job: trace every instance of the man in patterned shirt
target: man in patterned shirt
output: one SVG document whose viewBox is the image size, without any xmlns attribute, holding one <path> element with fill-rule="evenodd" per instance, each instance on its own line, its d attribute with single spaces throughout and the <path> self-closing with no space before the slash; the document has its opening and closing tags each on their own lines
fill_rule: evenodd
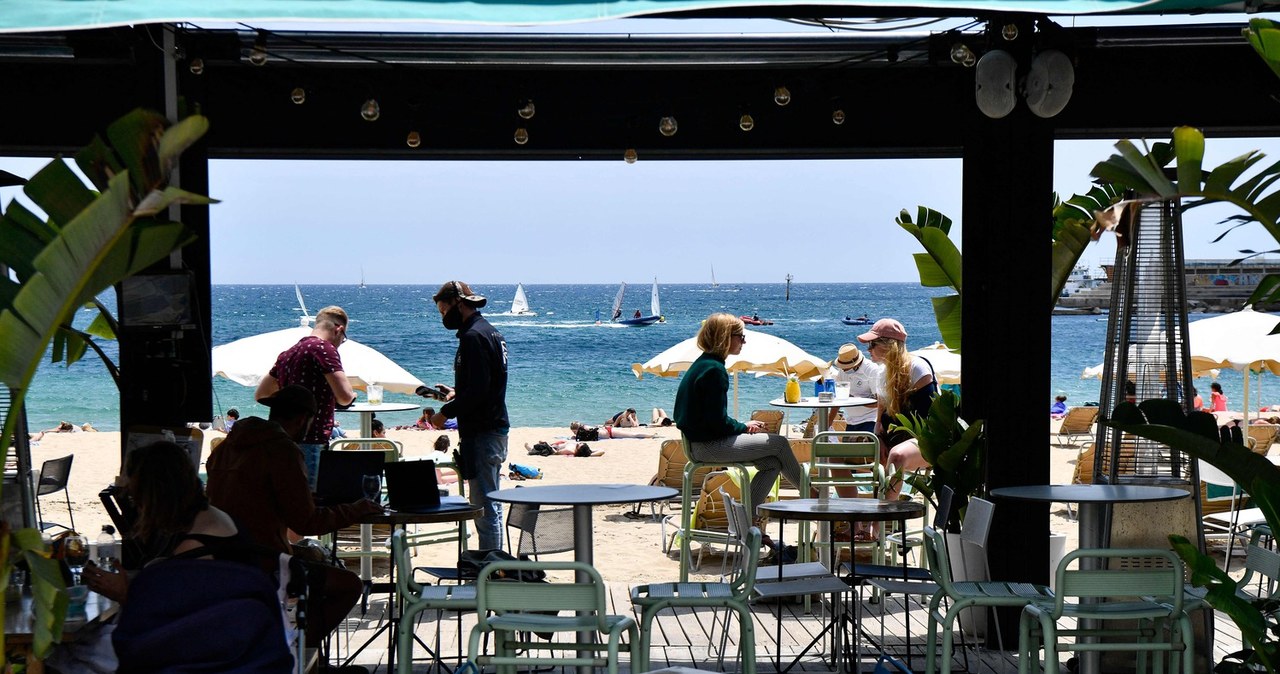
<svg viewBox="0 0 1280 674">
<path fill-rule="evenodd" d="M 317 416 L 299 445 L 302 450 L 310 488 L 314 490 L 320 452 L 327 447 L 334 422 L 335 406 L 347 406 L 355 401 L 355 393 L 344 371 L 337 346 L 346 341 L 348 317 L 342 307 L 328 306 L 318 312 L 312 333 L 279 355 L 273 367 L 260 382 L 255 392 L 255 400 L 261 401 L 285 386 L 297 384 L 309 389 L 315 397 L 318 409 Z"/>
</svg>

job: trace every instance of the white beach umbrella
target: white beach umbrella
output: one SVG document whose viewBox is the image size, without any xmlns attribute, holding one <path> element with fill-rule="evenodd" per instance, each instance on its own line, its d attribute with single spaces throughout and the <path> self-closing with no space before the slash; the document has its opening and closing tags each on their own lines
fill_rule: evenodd
<svg viewBox="0 0 1280 674">
<path fill-rule="evenodd" d="M 212 351 L 212 370 L 214 376 L 221 376 L 246 386 L 256 386 L 274 364 L 279 354 L 311 333 L 311 328 L 302 326 L 255 335 L 216 347 Z M 338 348 L 345 372 L 353 388 L 366 391 L 368 384 L 380 384 L 385 391 L 411 394 L 424 383 L 380 352 L 350 338 Z"/>
<path fill-rule="evenodd" d="M 1214 367 L 1226 367 L 1244 372 L 1244 391 L 1243 408 L 1246 424 L 1249 417 L 1249 373 L 1268 370 L 1274 374 L 1280 374 L 1280 335 L 1269 334 L 1280 321 L 1280 317 L 1267 313 L 1254 311 L 1249 305 L 1242 310 L 1189 323 L 1189 341 L 1193 371 Z"/>
<path fill-rule="evenodd" d="M 741 354 L 726 358 L 726 369 L 735 376 L 734 407 L 737 415 L 737 373 L 743 372 L 784 376 L 794 374 L 803 379 L 812 379 L 825 374 L 830 363 L 812 355 L 787 340 L 762 332 L 745 330 L 746 341 Z M 697 346 L 695 336 L 678 343 L 642 364 L 634 363 L 631 369 L 639 380 L 645 373 L 666 377 L 678 377 L 703 353 Z"/>
<path fill-rule="evenodd" d="M 940 384 L 953 384 L 957 385 L 961 383 L 961 356 L 941 342 L 936 342 L 932 345 L 911 351 L 911 355 L 925 358 L 931 363 L 935 376 L 935 380 Z"/>
</svg>

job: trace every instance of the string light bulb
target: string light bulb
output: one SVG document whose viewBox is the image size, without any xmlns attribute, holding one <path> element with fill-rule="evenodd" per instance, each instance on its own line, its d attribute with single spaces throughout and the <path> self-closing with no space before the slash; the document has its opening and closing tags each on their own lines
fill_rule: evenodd
<svg viewBox="0 0 1280 674">
<path fill-rule="evenodd" d="M 203 59 L 198 57 L 190 61 L 189 66 L 189 71 L 194 75 L 201 75 L 204 71 L 204 64 Z"/>
<path fill-rule="evenodd" d="M 833 124 L 838 126 L 843 124 L 846 120 L 846 113 L 842 108 L 836 107 L 832 112 L 831 119 Z"/>
<path fill-rule="evenodd" d="M 669 137 L 674 136 L 678 130 L 678 124 L 676 118 L 673 116 L 665 116 L 660 119 L 658 130 L 664 136 Z"/>
<path fill-rule="evenodd" d="M 748 113 L 744 113 L 739 117 L 738 125 L 741 130 L 745 132 L 751 131 L 754 127 L 755 122 L 752 116 Z"/>
<path fill-rule="evenodd" d="M 380 116 L 380 107 L 376 99 L 370 98 L 362 105 L 360 112 L 363 119 L 370 122 L 378 120 Z"/>
<path fill-rule="evenodd" d="M 526 120 L 531 119 L 535 116 L 536 110 L 534 103 L 531 99 L 527 99 L 522 102 L 520 107 L 518 108 L 517 113 L 519 117 Z"/>
<path fill-rule="evenodd" d="M 1019 30 L 1016 24 L 1011 23 L 1003 26 L 1001 33 L 1004 40 L 1009 41 L 1013 41 L 1017 39 L 1019 35 Z"/>
<path fill-rule="evenodd" d="M 528 143 L 529 139 L 528 131 L 524 127 L 520 127 L 515 130 L 514 137 L 514 142 L 518 145 L 524 145 Z"/>
<path fill-rule="evenodd" d="M 953 45 L 950 51 L 950 57 L 953 63 L 967 67 L 971 67 L 975 64 L 977 60 L 976 56 L 973 52 L 966 44 L 960 42 Z"/>
<path fill-rule="evenodd" d="M 266 64 L 268 57 L 266 46 L 266 34 L 263 32 L 259 32 L 256 38 L 253 46 L 250 52 L 249 59 L 250 63 L 256 66 L 262 66 Z"/>
<path fill-rule="evenodd" d="M 300 87 L 295 87 L 291 93 L 291 101 L 297 105 L 301 105 L 305 103 L 306 99 L 306 93 L 304 88 Z"/>
<path fill-rule="evenodd" d="M 408 132 L 406 139 L 406 145 L 411 148 L 418 148 L 421 144 L 421 137 L 419 132 L 415 130 Z"/>
<path fill-rule="evenodd" d="M 633 164 L 637 162 L 638 156 L 637 151 L 633 148 L 627 148 L 624 152 L 623 156 L 624 160 L 628 164 Z"/>
<path fill-rule="evenodd" d="M 774 98 L 774 102 L 779 106 L 787 106 L 791 101 L 791 93 L 787 87 L 783 86 L 779 86 L 775 88 L 773 96 Z"/>
</svg>

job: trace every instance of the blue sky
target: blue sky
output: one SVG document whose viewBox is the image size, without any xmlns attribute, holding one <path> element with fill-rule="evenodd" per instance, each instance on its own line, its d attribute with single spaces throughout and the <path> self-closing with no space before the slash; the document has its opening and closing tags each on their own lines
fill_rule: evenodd
<svg viewBox="0 0 1280 674">
<path fill-rule="evenodd" d="M 635 162 L 406 162 L 218 160 L 211 164 L 210 195 L 222 201 L 211 208 L 214 283 L 355 283 L 363 273 L 367 284 L 432 284 L 455 276 L 485 283 L 590 283 L 641 282 L 656 276 L 663 283 L 708 282 L 712 262 L 720 282 L 781 282 L 788 272 L 803 282 L 916 281 L 912 257 L 919 245 L 892 222 L 900 210 L 926 204 L 954 218 L 953 239 L 962 230 L 959 159 L 766 161 Z M 1232 211 L 1199 209 L 1186 222 L 1187 258 L 1233 258 L 1242 247 L 1267 250 L 1280 246 L 1258 226 L 1238 230 L 1218 244 L 1209 243 L 1221 229 L 1214 223 Z M 790 32 L 813 29 L 775 21 L 755 22 L 633 20 L 574 25 L 561 32 Z M 1111 153 L 1112 141 L 1061 141 L 1056 146 L 1054 187 L 1063 197 L 1089 189 L 1088 170 Z M 1205 165 L 1209 167 L 1254 148 L 1280 159 L 1280 139 L 1209 139 Z M 1115 248 L 1109 235 L 1086 251 L 1083 262 L 1111 262 Z M 28 176 L 42 163 L 31 159 L 0 159 L 0 168 Z M 428 31 L 481 28 L 413 26 Z M 18 192 L 11 188 L 0 193 L 5 203 Z M 1063 25 L 1086 21 L 1063 18 Z"/>
</svg>

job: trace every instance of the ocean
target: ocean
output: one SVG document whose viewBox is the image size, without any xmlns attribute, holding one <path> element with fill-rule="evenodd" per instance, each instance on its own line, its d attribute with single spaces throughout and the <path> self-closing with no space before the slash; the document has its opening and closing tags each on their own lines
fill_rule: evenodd
<svg viewBox="0 0 1280 674">
<path fill-rule="evenodd" d="M 659 284 L 665 323 L 639 328 L 595 324 L 597 311 L 607 319 L 618 285 L 525 285 L 533 317 L 491 317 L 490 321 L 504 333 L 510 353 L 509 412 L 513 426 L 565 426 L 574 419 L 597 424 L 625 407 L 636 407 L 643 422 L 655 406 L 670 411 L 678 382 L 677 378 L 635 377 L 629 368 L 696 334 L 700 322 L 711 313 L 758 314 L 776 324 L 751 328 L 777 335 L 824 359 L 834 358 L 839 346 L 866 329 L 840 323 L 848 315 L 898 318 L 909 331 L 908 348 L 927 347 L 939 339 L 930 299 L 947 291 L 901 283 L 792 284 L 788 302 L 785 284 L 722 284 L 714 289 L 708 284 Z M 358 287 L 347 285 L 319 285 L 300 287 L 311 313 L 331 303 L 344 307 L 351 317 L 350 337 L 377 349 L 428 384 L 452 383 L 453 333 L 444 329 L 430 297 L 439 286 L 397 285 Z M 118 393 L 106 369 L 91 353 L 73 367 L 43 363 L 27 399 L 29 424 L 33 430 L 53 428 L 61 419 L 106 430 L 119 430 Z M 296 325 L 298 313 L 293 285 L 219 285 L 212 289 L 213 345 Z M 1065 394 L 1071 406 L 1099 400 L 1099 381 L 1080 379 L 1082 369 L 1103 362 L 1106 316 L 1054 316 L 1051 389 L 1044 391 L 1046 413 L 1054 395 Z M 235 406 L 244 415 L 266 415 L 266 409 L 252 401 L 252 389 L 218 377 L 212 381 L 215 415 Z M 783 381 L 776 377 L 739 376 L 741 417 L 782 394 Z M 486 315 L 508 310 L 516 287 L 476 282 L 472 287 L 489 298 Z M 622 310 L 629 317 L 637 308 L 648 314 L 650 282 L 629 282 Z M 1225 370 L 1220 378 L 1233 409 L 1240 409 L 1241 374 Z M 1262 403 L 1280 403 L 1280 387 L 1271 377 L 1262 377 Z M 379 414 L 387 425 L 411 424 L 419 414 L 411 411 Z M 386 394 L 386 401 L 436 405 L 413 395 Z M 115 344 L 106 342 L 106 351 L 116 358 Z M 1207 396 L 1208 380 L 1196 382 Z M 1257 408 L 1255 391 L 1250 394 L 1251 407 Z M 87 323 L 91 314 L 83 311 L 81 321 Z M 103 300 L 114 307 L 110 293 Z"/>
</svg>

